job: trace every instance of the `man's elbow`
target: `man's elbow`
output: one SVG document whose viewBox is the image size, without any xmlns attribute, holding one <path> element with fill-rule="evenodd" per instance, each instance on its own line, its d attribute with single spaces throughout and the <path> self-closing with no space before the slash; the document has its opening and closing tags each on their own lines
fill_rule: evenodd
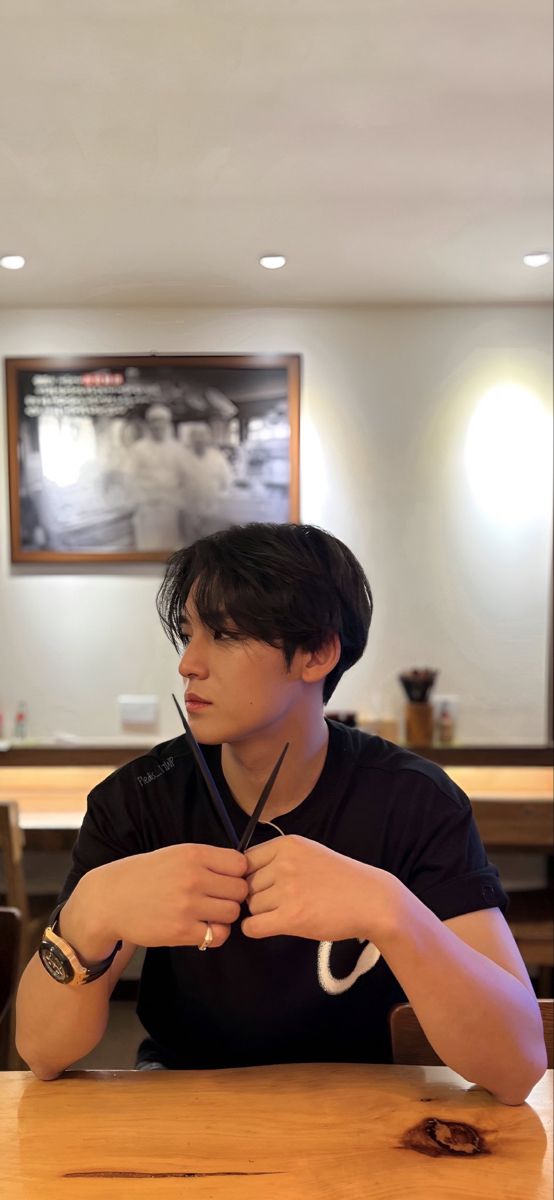
<svg viewBox="0 0 554 1200">
<path fill-rule="evenodd" d="M 63 1072 L 63 1068 L 58 1070 L 57 1070 L 39 1065 L 30 1065 L 30 1068 L 35 1077 L 41 1081 L 52 1081 L 60 1077 Z"/>
<path fill-rule="evenodd" d="M 516 1106 L 524 1104 L 533 1089 L 543 1077 L 548 1067 L 546 1048 L 544 1044 L 537 1048 L 537 1052 L 532 1060 L 528 1062 L 526 1070 L 522 1070 L 519 1078 L 509 1082 L 506 1088 L 491 1089 L 498 1100 L 507 1105 Z"/>
<path fill-rule="evenodd" d="M 58 1067 L 47 1063 L 29 1047 L 16 1037 L 16 1050 L 20 1057 L 30 1070 L 39 1080 L 47 1081 L 57 1079 L 66 1067 Z"/>
<path fill-rule="evenodd" d="M 30 1071 L 34 1074 L 36 1078 L 42 1081 L 50 1081 L 58 1078 L 62 1073 L 65 1068 L 61 1067 L 57 1068 L 43 1063 L 38 1060 L 34 1060 L 29 1056 L 24 1056 L 19 1050 L 20 1056 L 27 1065 Z"/>
</svg>

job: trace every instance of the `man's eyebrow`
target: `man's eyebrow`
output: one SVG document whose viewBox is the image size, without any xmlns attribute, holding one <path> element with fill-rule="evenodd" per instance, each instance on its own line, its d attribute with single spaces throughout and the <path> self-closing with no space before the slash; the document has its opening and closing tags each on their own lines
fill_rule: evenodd
<svg viewBox="0 0 554 1200">
<path fill-rule="evenodd" d="M 223 610 L 218 613 L 220 623 L 223 627 L 228 626 L 238 631 L 239 627 L 233 618 Z M 186 625 L 194 625 L 194 619 L 187 610 L 185 605 L 183 606 L 179 620 L 179 629 Z"/>
</svg>

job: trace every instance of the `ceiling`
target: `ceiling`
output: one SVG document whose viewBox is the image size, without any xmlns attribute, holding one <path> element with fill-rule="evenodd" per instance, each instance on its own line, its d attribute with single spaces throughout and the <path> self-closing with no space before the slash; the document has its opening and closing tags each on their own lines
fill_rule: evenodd
<svg viewBox="0 0 554 1200">
<path fill-rule="evenodd" d="M 0 0 L 0 34 L 4 50 L 0 83 L 0 254 L 23 253 L 28 264 L 22 272 L 0 271 L 0 306 L 257 305 L 547 301 L 552 295 L 552 266 L 533 271 L 522 264 L 523 253 L 552 247 L 552 0 L 227 0 Z M 288 256 L 282 271 L 262 271 L 257 258 L 271 251 Z"/>
</svg>

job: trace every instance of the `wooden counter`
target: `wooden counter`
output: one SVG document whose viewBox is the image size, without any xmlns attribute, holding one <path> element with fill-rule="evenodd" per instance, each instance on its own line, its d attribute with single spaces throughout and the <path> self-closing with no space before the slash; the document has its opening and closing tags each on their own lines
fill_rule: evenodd
<svg viewBox="0 0 554 1200">
<path fill-rule="evenodd" d="M 25 741 L 18 743 L 14 742 L 0 754 L 0 766 L 94 766 L 108 764 L 112 769 L 150 751 L 153 741 L 140 745 L 119 744 L 43 745 Z M 554 762 L 554 744 L 506 744 L 498 746 L 479 744 L 455 744 L 451 746 L 435 745 L 420 747 L 407 747 L 415 753 L 441 765 L 472 766 L 552 766 Z"/>
<path fill-rule="evenodd" d="M 449 767 L 446 772 L 470 797 L 481 834 L 486 844 L 542 849 L 547 853 L 552 849 L 554 836 L 553 813 L 554 770 L 547 767 L 511 768 Z M 69 767 L 3 767 L 0 771 L 0 800 L 16 800 L 20 809 L 20 823 L 26 834 L 27 849 L 53 848 L 64 849 L 71 847 L 85 811 L 87 793 L 114 769 L 108 764 L 93 766 Z"/>
</svg>

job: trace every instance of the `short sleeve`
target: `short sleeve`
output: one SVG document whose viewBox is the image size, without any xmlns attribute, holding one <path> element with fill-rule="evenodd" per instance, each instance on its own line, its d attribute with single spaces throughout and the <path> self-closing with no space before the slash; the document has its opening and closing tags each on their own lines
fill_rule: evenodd
<svg viewBox="0 0 554 1200">
<path fill-rule="evenodd" d="M 140 853 L 144 848 L 133 812 L 126 801 L 125 790 L 116 772 L 92 791 L 87 800 L 87 810 L 72 852 L 72 865 L 58 897 L 58 903 L 64 902 L 69 898 L 80 879 L 90 870 L 121 858 Z"/>
<path fill-rule="evenodd" d="M 497 907 L 505 914 L 508 907 L 508 898 L 502 886 L 497 869 L 488 859 L 467 797 L 445 774 L 443 787 L 423 777 L 419 779 L 410 805 L 411 817 L 404 835 L 404 849 L 399 877 L 422 902 L 443 921 L 470 912 Z"/>
</svg>

